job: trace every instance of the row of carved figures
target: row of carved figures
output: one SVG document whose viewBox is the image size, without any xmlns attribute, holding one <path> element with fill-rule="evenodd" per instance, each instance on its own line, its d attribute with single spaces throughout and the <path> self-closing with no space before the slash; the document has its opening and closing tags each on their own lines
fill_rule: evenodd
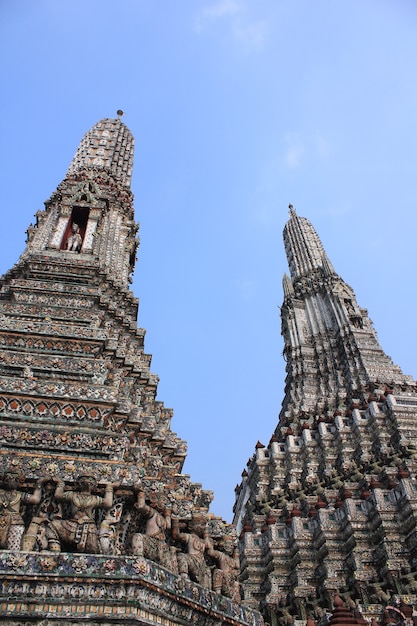
<svg viewBox="0 0 417 626">
<path fill-rule="evenodd" d="M 114 528 L 113 493 L 120 483 L 106 483 L 104 496 L 95 495 L 97 484 L 95 478 L 89 475 L 79 475 L 72 489 L 66 489 L 63 481 L 58 478 L 45 476 L 39 478 L 32 493 L 18 489 L 21 476 L 9 470 L 4 476 L 3 487 L 0 491 L 0 549 L 31 551 L 46 551 L 59 552 L 63 549 L 73 552 L 109 554 L 110 538 Z M 216 545 L 208 530 L 207 519 L 204 514 L 195 515 L 189 520 L 181 520 L 173 514 L 168 500 L 164 495 L 146 494 L 138 488 L 134 507 L 139 517 L 138 532 L 132 532 L 129 551 L 133 555 L 141 556 L 156 562 L 173 572 L 240 602 L 240 593 L 237 578 L 239 570 L 239 560 L 234 538 L 228 535 L 222 537 L 221 543 Z M 23 510 L 24 505 L 32 505 L 32 514 L 25 525 Z M 98 525 L 96 521 L 96 509 L 104 509 L 106 513 Z"/>
</svg>

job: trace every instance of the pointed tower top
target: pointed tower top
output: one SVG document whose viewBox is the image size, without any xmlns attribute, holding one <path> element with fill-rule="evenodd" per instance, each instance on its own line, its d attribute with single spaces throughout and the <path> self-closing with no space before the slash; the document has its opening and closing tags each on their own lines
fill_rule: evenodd
<svg viewBox="0 0 417 626">
<path fill-rule="evenodd" d="M 323 260 L 325 253 L 323 246 L 314 228 L 311 223 L 307 218 L 298 216 L 291 204 L 289 205 L 290 217 L 284 229 L 284 240 L 285 248 L 292 280 L 307 274 L 311 271 L 319 268 L 323 268 Z M 326 265 L 327 271 L 330 266 Z"/>
<path fill-rule="evenodd" d="M 120 121 L 124 111 L 118 110 L 116 119 L 108 118 L 103 119 L 93 126 L 83 137 L 67 172 L 67 176 L 74 175 L 80 169 L 93 167 L 110 170 L 113 175 L 125 186 L 130 186 L 133 165 L 134 139 L 132 134 L 125 124 Z"/>
<path fill-rule="evenodd" d="M 83 137 L 63 181 L 45 204 L 45 212 L 39 212 L 36 226 L 29 227 L 27 246 L 22 256 L 26 257 L 48 252 L 63 254 L 69 258 L 73 255 L 83 255 L 86 263 L 97 261 L 110 279 L 117 282 L 120 287 L 126 288 L 130 282 L 136 259 L 136 252 L 139 244 L 138 227 L 134 219 L 133 196 L 130 187 L 133 163 L 134 138 L 126 125 L 121 122 L 119 110 L 117 119 L 106 118 L 95 124 Z M 85 254 L 94 258 L 89 260 Z"/>
</svg>

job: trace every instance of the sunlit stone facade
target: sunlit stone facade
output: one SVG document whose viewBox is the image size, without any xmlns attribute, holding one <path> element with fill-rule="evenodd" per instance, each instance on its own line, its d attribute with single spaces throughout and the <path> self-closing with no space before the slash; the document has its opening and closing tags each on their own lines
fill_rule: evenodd
<svg viewBox="0 0 417 626">
<path fill-rule="evenodd" d="M 262 626 L 261 615 L 242 604 L 238 577 L 239 567 L 234 527 L 208 512 L 212 494 L 182 472 L 187 444 L 171 430 L 172 411 L 156 398 L 158 379 L 150 370 L 151 357 L 143 351 L 145 331 L 137 325 L 138 302 L 129 288 L 139 242 L 130 184 L 133 160 L 133 136 L 119 118 L 102 120 L 85 135 L 65 177 L 28 230 L 27 246 L 15 266 L 2 277 L 0 296 L 0 452 L 3 482 L 0 486 L 0 623 L 8 626 L 26 624 L 48 626 L 162 624 L 169 626 L 195 623 L 210 626 L 219 624 Z"/>
<path fill-rule="evenodd" d="M 240 537 L 241 577 L 245 604 L 261 610 L 271 624 L 305 623 L 307 616 L 321 621 L 331 609 L 335 592 L 368 617 L 381 615 L 387 605 L 416 602 L 417 582 L 417 385 L 382 350 L 367 311 L 359 305 L 353 291 L 334 270 L 311 223 L 290 207 L 290 217 L 284 229 L 284 241 L 291 277 L 283 276 L 284 299 L 281 312 L 286 368 L 285 394 L 277 426 L 268 444 L 258 443 L 242 474 L 242 482 L 236 489 L 235 520 Z"/>
</svg>

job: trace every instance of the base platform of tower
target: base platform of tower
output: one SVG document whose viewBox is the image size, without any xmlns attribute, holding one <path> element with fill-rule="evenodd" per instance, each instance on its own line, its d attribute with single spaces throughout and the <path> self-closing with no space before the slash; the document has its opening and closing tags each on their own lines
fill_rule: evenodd
<svg viewBox="0 0 417 626">
<path fill-rule="evenodd" d="M 144 351 L 144 330 L 137 325 L 138 302 L 129 288 L 139 242 L 130 183 L 133 160 L 133 136 L 120 119 L 103 119 L 85 135 L 65 177 L 28 230 L 27 246 L 18 261 L 0 280 L 0 456 L 3 470 L 0 492 L 0 624 L 48 626 L 162 624 L 169 626 L 189 624 L 262 626 L 261 614 L 242 603 L 235 527 L 208 512 L 213 495 L 182 472 L 187 446 L 171 429 L 172 411 L 156 398 L 158 379 L 150 370 L 151 357 Z"/>
</svg>

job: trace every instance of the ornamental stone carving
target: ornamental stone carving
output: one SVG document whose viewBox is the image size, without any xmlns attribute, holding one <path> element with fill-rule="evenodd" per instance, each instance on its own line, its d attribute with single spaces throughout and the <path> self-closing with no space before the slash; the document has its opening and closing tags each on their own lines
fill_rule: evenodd
<svg viewBox="0 0 417 626">
<path fill-rule="evenodd" d="M 197 623 L 210 626 L 226 621 L 233 626 L 262 626 L 260 615 L 239 605 L 233 568 L 234 556 L 224 543 L 225 537 L 235 533 L 233 526 L 215 518 L 208 511 L 213 495 L 182 473 L 187 444 L 170 429 L 173 412 L 157 399 L 158 377 L 150 371 L 151 358 L 144 349 L 145 331 L 137 325 L 138 300 L 128 288 L 139 242 L 130 183 L 134 139 L 120 119 L 100 121 L 83 139 L 64 180 L 37 214 L 35 225 L 29 228 L 27 247 L 16 264 L 0 281 L 0 461 L 11 470 L 0 491 L 0 598 L 2 623 L 76 624 L 81 620 L 99 624 L 161 623 Z"/>
</svg>

